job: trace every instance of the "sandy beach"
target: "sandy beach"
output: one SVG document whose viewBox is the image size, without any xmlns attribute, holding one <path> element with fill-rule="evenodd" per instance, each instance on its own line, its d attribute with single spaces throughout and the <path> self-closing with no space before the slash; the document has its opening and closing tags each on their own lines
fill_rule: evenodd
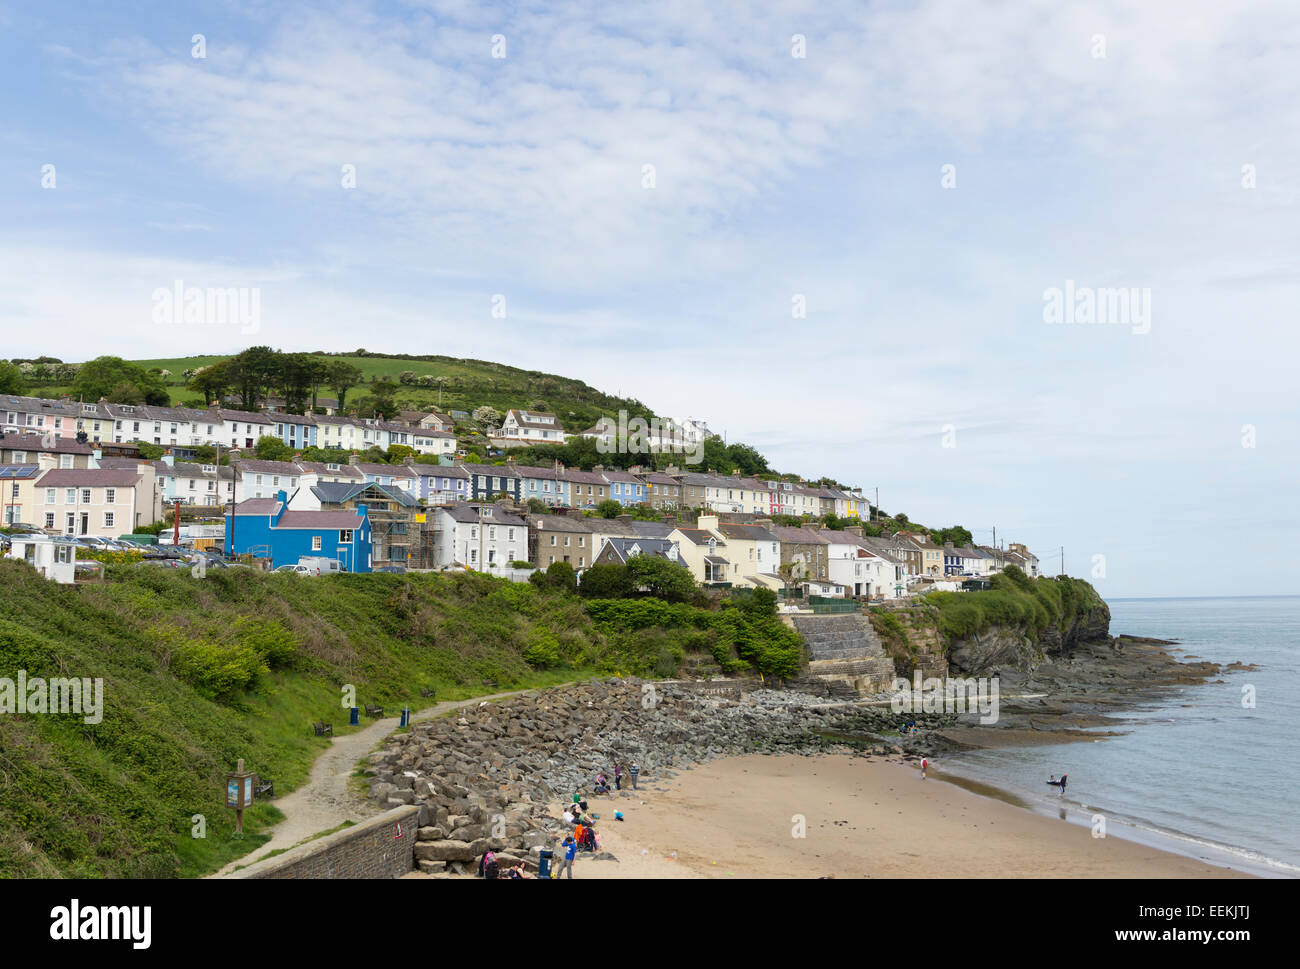
<svg viewBox="0 0 1300 969">
<path fill-rule="evenodd" d="M 924 782 L 915 767 L 900 762 L 835 755 L 813 757 L 756 755 L 717 760 L 667 779 L 645 782 L 634 797 L 589 798 L 590 809 L 601 816 L 602 849 L 617 861 L 578 855 L 575 878 L 666 877 L 752 878 L 756 877 L 837 878 L 889 877 L 1234 878 L 1248 875 L 1115 837 L 1094 838 L 1090 829 L 945 782 L 933 767 Z M 795 838 L 796 813 L 805 816 L 806 837 Z M 627 820 L 614 822 L 614 810 L 621 810 Z"/>
</svg>

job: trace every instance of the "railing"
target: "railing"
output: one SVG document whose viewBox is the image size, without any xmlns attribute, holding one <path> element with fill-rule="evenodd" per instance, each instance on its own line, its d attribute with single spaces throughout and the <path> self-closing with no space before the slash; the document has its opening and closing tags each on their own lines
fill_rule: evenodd
<svg viewBox="0 0 1300 969">
<path fill-rule="evenodd" d="M 858 612 L 859 607 L 855 601 L 832 600 L 819 603 L 810 603 L 809 607 L 814 614 L 846 614 Z"/>
</svg>

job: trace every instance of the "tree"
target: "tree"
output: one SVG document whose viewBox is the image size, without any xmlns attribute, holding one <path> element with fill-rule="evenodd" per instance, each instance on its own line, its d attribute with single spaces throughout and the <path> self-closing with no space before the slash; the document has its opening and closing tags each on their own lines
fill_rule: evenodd
<svg viewBox="0 0 1300 969">
<path fill-rule="evenodd" d="M 630 558 L 626 566 L 631 583 L 651 595 L 672 602 L 686 602 L 692 597 L 696 588 L 695 581 L 690 571 L 684 566 L 657 556 L 642 554 Z"/>
<path fill-rule="evenodd" d="M 230 371 L 225 360 L 201 369 L 194 373 L 187 388 L 203 395 L 205 408 L 211 402 L 220 403 L 231 385 Z"/>
<path fill-rule="evenodd" d="M 102 356 L 83 364 L 73 382 L 71 390 L 73 395 L 87 401 L 96 401 L 102 398 L 110 401 L 124 403 L 140 403 L 167 407 L 171 402 L 170 394 L 158 376 L 150 373 L 142 367 L 115 356 Z"/>
<path fill-rule="evenodd" d="M 599 516 L 606 519 L 610 519 L 618 517 L 623 512 L 623 507 L 617 500 L 611 499 L 604 499 L 596 507 L 596 511 Z"/>
<path fill-rule="evenodd" d="M 375 381 L 372 385 L 372 395 L 374 399 L 374 407 L 378 416 L 390 418 L 394 417 L 398 410 L 395 400 L 397 386 L 388 376 Z"/>
<path fill-rule="evenodd" d="M 20 369 L 15 365 L 6 361 L 0 361 L 0 393 L 19 395 L 24 394 L 26 390 L 26 382 Z"/>
<path fill-rule="evenodd" d="M 580 592 L 584 598 L 623 598 L 633 590 L 633 584 L 627 568 L 617 564 L 595 564 L 586 569 L 581 577 Z"/>
<path fill-rule="evenodd" d="M 141 458 L 148 460 L 157 460 L 161 458 L 165 452 L 164 447 L 139 440 L 135 440 L 134 444 L 138 447 Z"/>
<path fill-rule="evenodd" d="M 391 444 L 387 451 L 386 458 L 389 463 L 397 464 L 401 464 L 407 456 L 416 455 L 415 449 L 409 446 L 400 444 Z"/>
<path fill-rule="evenodd" d="M 272 435 L 264 435 L 259 437 L 254 447 L 258 459 L 269 461 L 287 461 L 291 459 L 294 453 L 293 449 L 279 438 Z"/>
<path fill-rule="evenodd" d="M 481 406 L 472 411 L 472 419 L 480 425 L 484 431 L 494 430 L 500 426 L 502 419 L 501 413 L 494 408 L 487 406 Z"/>
<path fill-rule="evenodd" d="M 577 577 L 573 568 L 568 562 L 558 561 L 550 564 L 546 571 L 547 583 L 551 588 L 570 593 L 577 593 Z"/>
<path fill-rule="evenodd" d="M 343 413 L 346 395 L 349 390 L 360 382 L 362 377 L 362 371 L 356 366 L 341 360 L 334 362 L 329 368 L 328 385 L 334 389 L 338 399 L 338 413 Z"/>
<path fill-rule="evenodd" d="M 529 514 L 548 514 L 552 509 L 541 499 L 530 497 L 526 502 Z"/>
<path fill-rule="evenodd" d="M 217 460 L 217 452 L 215 446 L 205 444 L 194 447 L 194 458 L 197 463 L 211 465 L 216 464 Z"/>
</svg>

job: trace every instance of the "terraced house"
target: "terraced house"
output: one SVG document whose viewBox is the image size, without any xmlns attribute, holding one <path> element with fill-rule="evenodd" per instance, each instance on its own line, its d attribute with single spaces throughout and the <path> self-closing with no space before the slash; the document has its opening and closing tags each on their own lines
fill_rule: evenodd
<svg viewBox="0 0 1300 969">
<path fill-rule="evenodd" d="M 508 568 L 513 560 L 528 560 L 528 528 L 523 519 L 491 504 L 468 503 L 438 508 L 435 512 L 433 536 L 435 568 L 460 567 L 491 573 Z"/>
<path fill-rule="evenodd" d="M 589 472 L 567 469 L 562 472 L 564 480 L 570 485 L 571 508 L 595 508 L 600 502 L 609 498 L 609 483 L 601 473 L 593 471 Z"/>
<path fill-rule="evenodd" d="M 595 521 L 572 515 L 529 515 L 528 520 L 528 559 L 539 568 L 544 569 L 556 562 L 567 562 L 577 570 L 583 569 L 594 563 L 596 539 L 594 532 Z"/>
<path fill-rule="evenodd" d="M 551 506 L 567 507 L 570 503 L 570 484 L 564 475 L 564 467 L 557 463 L 553 468 L 517 466 L 516 469 L 521 479 L 521 496 L 524 501 L 535 499 Z"/>
<path fill-rule="evenodd" d="M 36 464 L 46 468 L 52 467 L 67 468 L 85 468 L 95 466 L 94 451 L 89 445 L 79 443 L 74 439 L 57 436 L 35 435 L 23 433 L 0 434 L 0 464 Z"/>
<path fill-rule="evenodd" d="M 162 515 L 161 497 L 157 490 L 154 465 L 144 461 L 135 469 L 52 469 L 45 472 L 35 483 L 37 525 L 69 535 L 84 535 L 114 538 L 131 533 L 138 527 L 155 523 Z"/>
<path fill-rule="evenodd" d="M 610 498 L 625 506 L 642 504 L 645 500 L 645 487 L 643 482 L 636 476 L 628 472 L 617 470 L 603 470 L 601 472 L 608 483 Z"/>
<path fill-rule="evenodd" d="M 669 473 L 654 471 L 637 474 L 645 486 L 645 501 L 652 507 L 659 510 L 677 510 L 681 505 L 681 483 Z"/>
</svg>

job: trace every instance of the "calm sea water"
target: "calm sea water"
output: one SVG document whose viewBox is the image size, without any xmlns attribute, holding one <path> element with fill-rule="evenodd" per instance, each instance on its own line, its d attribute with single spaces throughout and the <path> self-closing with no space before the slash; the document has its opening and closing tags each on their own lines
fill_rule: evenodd
<svg viewBox="0 0 1300 969">
<path fill-rule="evenodd" d="M 1300 597 L 1244 597 L 1240 598 L 1110 599 L 1112 633 L 1177 639 L 1187 654 L 1224 664 L 1236 661 L 1256 664 L 1258 671 L 1225 673 L 1222 684 L 1209 683 L 1177 689 L 1155 705 L 1124 715 L 1126 735 L 1085 742 L 1015 750 L 978 751 L 947 756 L 941 767 L 1013 791 L 1044 812 L 1058 813 L 1062 803 L 1045 783 L 1049 775 L 1070 774 L 1066 797 L 1067 819 L 1086 824 L 1096 812 L 1106 815 L 1109 834 L 1132 838 L 1222 864 L 1281 877 L 1300 877 L 1300 626 Z M 1255 687 L 1255 708 L 1242 707 L 1245 686 Z"/>
</svg>

